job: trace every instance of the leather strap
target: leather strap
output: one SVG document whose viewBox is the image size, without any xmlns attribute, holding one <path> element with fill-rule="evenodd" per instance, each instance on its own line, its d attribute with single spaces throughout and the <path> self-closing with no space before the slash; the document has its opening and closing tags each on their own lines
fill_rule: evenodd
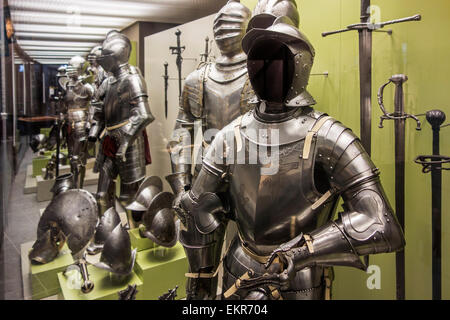
<svg viewBox="0 0 450 320">
<path fill-rule="evenodd" d="M 228 298 L 232 295 L 238 290 L 240 286 L 240 282 L 243 280 L 246 280 L 250 278 L 249 272 L 246 272 L 245 274 L 238 278 L 234 284 L 224 293 L 224 297 L 227 298 Z"/>
<path fill-rule="evenodd" d="M 308 133 L 305 139 L 304 147 L 303 150 L 303 154 L 302 158 L 304 159 L 308 159 L 309 158 L 312 144 L 312 141 L 314 137 L 327 120 L 331 118 L 330 116 L 326 116 L 319 119 Z"/>
<path fill-rule="evenodd" d="M 131 121 L 127 120 L 123 122 L 113 126 L 107 127 L 106 128 L 107 131 L 111 131 L 122 127 L 126 125 Z"/>
<path fill-rule="evenodd" d="M 324 194 L 323 194 L 321 198 L 320 198 L 313 204 L 311 208 L 314 210 L 315 210 L 321 206 L 324 203 L 333 195 L 333 192 L 330 190 L 329 190 Z"/>
</svg>

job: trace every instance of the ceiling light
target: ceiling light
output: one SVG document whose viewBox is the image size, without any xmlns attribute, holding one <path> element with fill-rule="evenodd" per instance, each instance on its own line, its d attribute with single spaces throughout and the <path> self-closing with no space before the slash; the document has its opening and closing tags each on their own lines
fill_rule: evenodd
<svg viewBox="0 0 450 320">
<path fill-rule="evenodd" d="M 53 33 L 43 33 L 23 32 L 16 32 L 15 34 L 18 38 L 22 38 L 43 39 L 60 39 L 87 40 L 95 40 L 99 41 L 104 40 L 105 36 L 91 35 L 79 35 L 75 34 Z"/>
<path fill-rule="evenodd" d="M 95 28 L 91 27 L 77 27 L 61 26 L 51 25 L 31 24 L 27 24 L 17 23 L 13 25 L 16 32 L 40 32 L 63 33 L 86 34 L 105 36 L 112 28 L 103 28 L 99 27 Z"/>
</svg>

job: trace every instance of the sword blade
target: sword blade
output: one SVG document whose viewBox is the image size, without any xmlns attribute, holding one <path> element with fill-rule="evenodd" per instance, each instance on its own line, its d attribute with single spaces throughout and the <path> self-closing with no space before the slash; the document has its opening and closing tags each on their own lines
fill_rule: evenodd
<svg viewBox="0 0 450 320">
<path fill-rule="evenodd" d="M 359 52 L 360 86 L 360 134 L 362 145 L 370 156 L 371 153 L 371 134 L 372 112 L 372 38 L 372 32 L 366 29 L 359 31 Z"/>
</svg>

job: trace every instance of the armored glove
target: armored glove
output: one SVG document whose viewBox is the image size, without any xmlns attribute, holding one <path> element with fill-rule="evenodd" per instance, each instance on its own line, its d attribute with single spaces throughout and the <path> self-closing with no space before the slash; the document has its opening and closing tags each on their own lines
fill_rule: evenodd
<svg viewBox="0 0 450 320">
<path fill-rule="evenodd" d="M 186 204 L 191 202 L 188 191 L 182 191 L 176 195 L 176 197 L 173 202 L 173 208 L 175 212 L 175 213 L 180 220 L 183 226 L 186 226 L 187 219 L 189 218 L 189 209 Z"/>
</svg>

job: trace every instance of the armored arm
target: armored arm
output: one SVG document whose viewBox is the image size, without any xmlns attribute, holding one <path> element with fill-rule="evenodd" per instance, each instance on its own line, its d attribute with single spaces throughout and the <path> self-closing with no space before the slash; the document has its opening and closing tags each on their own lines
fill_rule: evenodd
<svg viewBox="0 0 450 320">
<path fill-rule="evenodd" d="M 130 114 L 129 120 L 120 128 L 121 142 L 116 155 L 119 158 L 123 157 L 129 145 L 131 145 L 137 137 L 148 125 L 154 121 L 154 117 L 150 110 L 145 80 L 143 78 L 140 74 L 133 74 L 129 79 Z"/>
<path fill-rule="evenodd" d="M 179 112 L 177 117 L 171 140 L 168 145 L 168 149 L 171 159 L 172 174 L 166 178 L 176 194 L 190 188 L 192 181 L 192 165 L 194 145 L 194 123 L 198 118 L 192 114 L 192 110 L 197 110 L 201 106 L 198 97 L 201 93 L 195 93 L 198 91 L 195 86 L 198 82 L 198 72 L 194 71 L 187 78 L 183 89 L 182 98 L 180 102 Z"/>
<path fill-rule="evenodd" d="M 326 266 L 339 265 L 356 267 L 364 270 L 366 266 L 362 263 L 359 257 L 364 255 L 397 251 L 402 249 L 405 244 L 403 233 L 388 201 L 380 182 L 378 171 L 356 136 L 347 128 L 335 120 L 329 119 L 317 134 L 316 166 L 322 170 L 328 178 L 329 184 L 333 193 L 341 195 L 344 201 L 344 212 L 340 213 L 337 220 L 326 223 L 317 229 L 299 238 L 297 244 L 291 244 L 290 248 L 281 248 L 277 251 L 284 257 L 293 262 L 295 270 L 300 270 L 307 266 L 320 265 Z"/>
<path fill-rule="evenodd" d="M 90 130 L 88 138 L 89 141 L 94 142 L 98 139 L 101 133 L 105 127 L 105 119 L 103 105 L 103 100 L 105 96 L 108 83 L 108 80 L 104 80 L 98 89 L 95 93 L 93 98 L 91 104 L 89 112 L 90 116 Z"/>
</svg>

